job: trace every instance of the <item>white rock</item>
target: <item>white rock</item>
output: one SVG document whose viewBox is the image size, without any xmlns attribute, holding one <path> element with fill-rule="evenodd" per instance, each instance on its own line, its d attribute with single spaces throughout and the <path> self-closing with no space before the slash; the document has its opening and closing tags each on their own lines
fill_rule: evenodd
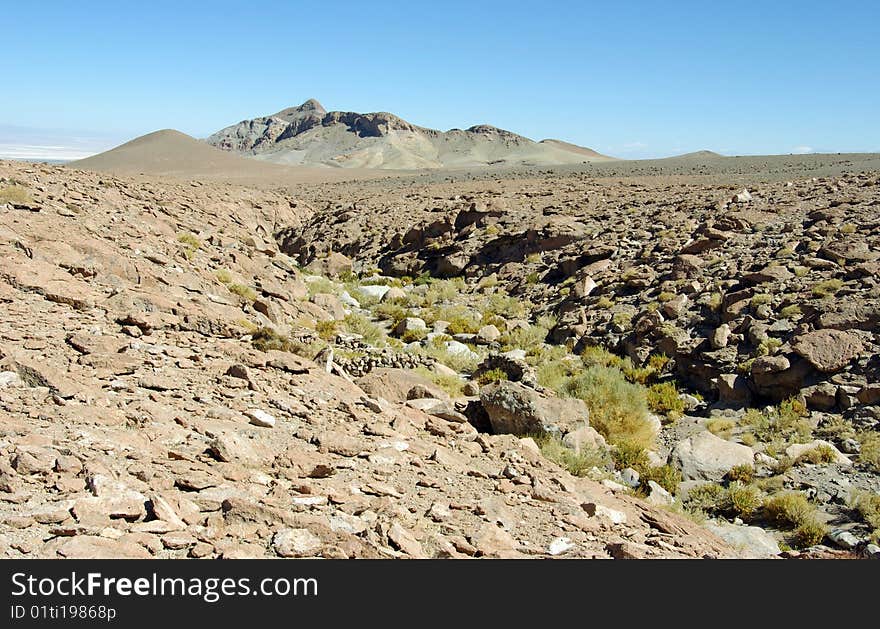
<svg viewBox="0 0 880 629">
<path fill-rule="evenodd" d="M 339 300 L 345 305 L 356 308 L 360 308 L 360 303 L 346 291 L 344 291 L 339 295 Z"/>
<path fill-rule="evenodd" d="M 316 535 L 307 529 L 300 528 L 298 529 L 284 529 L 275 534 L 273 541 L 273 547 L 278 555 L 285 557 L 307 557 L 315 555 L 322 545 L 322 540 Z"/>
<path fill-rule="evenodd" d="M 365 285 L 363 286 L 358 286 L 357 290 L 363 294 L 373 298 L 380 299 L 390 290 L 390 286 L 380 285 Z"/>
<path fill-rule="evenodd" d="M 257 426 L 270 428 L 275 426 L 276 422 L 275 417 L 260 409 L 248 409 L 244 414 L 250 419 L 250 423 Z"/>
<path fill-rule="evenodd" d="M 765 558 L 779 555 L 781 551 L 775 538 L 765 530 L 754 526 L 739 526 L 724 522 L 707 524 L 707 528 L 723 540 L 749 558 Z"/>
<path fill-rule="evenodd" d="M 651 503 L 657 505 L 672 505 L 675 501 L 674 497 L 665 489 L 653 480 L 648 480 L 649 492 L 646 500 Z"/>
<path fill-rule="evenodd" d="M 747 446 L 727 441 L 708 431 L 704 431 L 679 442 L 674 448 L 670 458 L 673 465 L 681 471 L 684 480 L 707 480 L 716 481 L 721 480 L 731 468 L 741 465 L 753 465 L 754 459 L 754 451 Z"/>
<path fill-rule="evenodd" d="M 558 556 L 570 550 L 576 546 L 574 545 L 568 537 L 560 537 L 553 540 L 550 544 L 548 549 L 551 556 Z"/>
<path fill-rule="evenodd" d="M 792 460 L 796 460 L 804 454 L 821 446 L 829 448 L 834 454 L 835 460 L 832 462 L 842 466 L 852 466 L 851 460 L 837 449 L 834 445 L 829 442 L 824 440 L 816 439 L 809 443 L 803 444 L 793 444 L 785 449 L 785 454 Z"/>
<path fill-rule="evenodd" d="M 0 373 L 0 388 L 12 387 L 16 387 L 21 385 L 21 379 L 17 372 L 10 371 L 4 371 Z"/>
</svg>

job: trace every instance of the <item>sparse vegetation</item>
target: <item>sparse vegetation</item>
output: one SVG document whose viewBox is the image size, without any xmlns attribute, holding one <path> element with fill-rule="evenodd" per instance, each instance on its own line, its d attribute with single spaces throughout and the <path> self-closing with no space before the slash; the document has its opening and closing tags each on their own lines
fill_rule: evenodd
<svg viewBox="0 0 880 629">
<path fill-rule="evenodd" d="M 725 439 L 729 437 L 732 431 L 737 426 L 736 421 L 730 418 L 717 417 L 709 419 L 706 423 L 706 429 L 716 435 Z"/>
<path fill-rule="evenodd" d="M 652 446 L 655 437 L 654 426 L 648 418 L 647 396 L 644 388 L 627 381 L 619 369 L 595 366 L 587 368 L 583 373 L 574 376 L 565 383 L 562 391 L 567 395 L 581 399 L 586 403 L 590 411 L 590 423 L 612 444 L 627 442 L 647 448 Z"/>
<path fill-rule="evenodd" d="M 488 384 L 490 383 L 509 380 L 508 379 L 507 373 L 500 369 L 492 369 L 480 373 L 477 378 L 477 382 L 482 385 Z"/>
<path fill-rule="evenodd" d="M 770 521 L 784 528 L 795 529 L 792 540 L 795 547 L 804 548 L 814 545 L 822 541 L 827 533 L 827 528 L 819 519 L 815 508 L 801 492 L 787 491 L 775 494 L 766 499 L 763 506 L 765 517 Z"/>
<path fill-rule="evenodd" d="M 783 307 L 779 312 L 779 316 L 784 319 L 796 319 L 802 317 L 802 311 L 799 305 L 795 304 L 791 304 L 791 305 Z"/>
<path fill-rule="evenodd" d="M 192 259 L 201 247 L 203 243 L 199 237 L 192 233 L 188 232 L 181 232 L 177 234 L 177 241 L 184 246 L 184 254 L 187 259 Z"/>
<path fill-rule="evenodd" d="M 796 464 L 808 463 L 813 464 L 822 464 L 833 463 L 836 459 L 836 451 L 831 447 L 825 444 L 820 444 L 802 454 L 793 462 Z"/>
<path fill-rule="evenodd" d="M 232 293 L 239 296 L 239 297 L 248 302 L 253 302 L 257 297 L 256 291 L 252 288 L 246 285 L 237 283 L 227 285 L 227 289 Z"/>
<path fill-rule="evenodd" d="M 835 295 L 843 286 L 843 281 L 836 278 L 825 280 L 814 284 L 811 290 L 813 296 L 817 298 L 826 298 Z"/>
<path fill-rule="evenodd" d="M 685 408 L 685 402 L 680 398 L 679 393 L 674 383 L 670 382 L 664 382 L 652 385 L 648 388 L 647 395 L 647 402 L 649 407 L 652 411 L 663 415 L 670 421 L 674 421 L 683 415 Z"/>
<path fill-rule="evenodd" d="M 10 184 L 0 187 L 0 203 L 6 204 L 7 203 L 15 205 L 30 205 L 35 202 L 29 190 L 24 186 L 16 184 Z"/>
<path fill-rule="evenodd" d="M 545 435 L 531 435 L 541 450 L 543 456 L 566 470 L 574 476 L 585 476 L 594 468 L 602 470 L 608 467 L 609 461 L 608 453 L 603 450 L 593 449 L 583 449 L 578 453 L 565 445 L 556 437 Z"/>
</svg>

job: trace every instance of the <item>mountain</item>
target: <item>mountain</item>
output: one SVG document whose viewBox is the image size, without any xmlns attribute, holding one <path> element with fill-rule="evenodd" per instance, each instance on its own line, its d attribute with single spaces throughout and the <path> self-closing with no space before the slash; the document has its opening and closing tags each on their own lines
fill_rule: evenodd
<svg viewBox="0 0 880 629">
<path fill-rule="evenodd" d="M 292 168 L 283 165 L 257 162 L 211 146 L 202 141 L 175 130 L 165 129 L 142 136 L 100 154 L 67 164 L 71 168 L 120 174 L 140 174 L 205 179 L 219 179 L 244 182 L 292 182 L 336 180 L 356 176 L 375 176 L 375 173 L 348 170 L 341 172 L 322 167 L 310 168 Z"/>
<path fill-rule="evenodd" d="M 223 129 L 207 138 L 208 144 L 227 151 L 275 163 L 303 165 L 319 165 L 350 168 L 410 169 L 464 168 L 491 165 L 530 165 L 539 166 L 581 163 L 589 161 L 608 161 L 612 159 L 590 149 L 555 140 L 537 142 L 517 134 L 488 125 L 479 125 L 464 129 L 452 129 L 445 132 L 418 126 L 388 112 L 362 113 L 336 111 L 328 112 L 313 98 L 297 107 L 288 108 L 271 115 L 243 121 Z"/>
</svg>

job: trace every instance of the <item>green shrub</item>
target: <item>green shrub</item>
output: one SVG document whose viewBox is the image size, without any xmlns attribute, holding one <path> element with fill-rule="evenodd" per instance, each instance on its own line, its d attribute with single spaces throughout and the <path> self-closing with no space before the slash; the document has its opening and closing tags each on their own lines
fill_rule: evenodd
<svg viewBox="0 0 880 629">
<path fill-rule="evenodd" d="M 802 493 L 794 491 L 787 491 L 778 493 L 766 499 L 763 506 L 765 514 L 768 520 L 780 526 L 787 527 L 795 527 L 809 520 L 813 515 L 815 510 L 813 506 Z"/>
<path fill-rule="evenodd" d="M 705 424 L 708 431 L 720 437 L 725 438 L 729 437 L 732 431 L 736 426 L 736 421 L 729 418 L 710 418 Z"/>
<path fill-rule="evenodd" d="M 315 329 L 321 339 L 328 341 L 334 339 L 338 332 L 340 322 L 332 320 L 328 321 L 318 321 L 315 325 Z"/>
<path fill-rule="evenodd" d="M 346 332 L 363 336 L 365 342 L 373 346 L 380 346 L 384 345 L 386 336 L 383 330 L 364 315 L 357 313 L 351 313 L 344 318 L 343 323 Z"/>
<path fill-rule="evenodd" d="M 748 484 L 752 482 L 754 478 L 755 471 L 753 466 L 748 464 L 744 464 L 735 466 L 728 471 L 726 475 L 727 480 L 734 482 L 734 481 Z"/>
<path fill-rule="evenodd" d="M 750 301 L 751 308 L 755 308 L 764 305 L 772 303 L 773 299 L 772 295 L 768 294 L 755 294 Z"/>
<path fill-rule="evenodd" d="M 478 375 L 477 382 L 481 385 L 489 384 L 490 383 L 509 380 L 507 373 L 500 369 L 493 369 L 491 370 L 484 371 Z"/>
<path fill-rule="evenodd" d="M 880 495 L 872 492 L 863 491 L 855 494 L 850 505 L 858 511 L 862 519 L 872 530 L 871 538 L 875 541 L 880 541 Z"/>
<path fill-rule="evenodd" d="M 828 532 L 827 526 L 816 519 L 809 519 L 800 524 L 794 532 L 793 541 L 796 548 L 807 548 L 817 545 L 823 541 Z"/>
<path fill-rule="evenodd" d="M 645 448 L 640 445 L 625 441 L 618 444 L 611 452 L 611 457 L 616 468 L 622 470 L 628 468 L 632 468 L 636 470 L 647 468 L 649 465 L 649 460 Z"/>
<path fill-rule="evenodd" d="M 227 285 L 227 289 L 232 293 L 237 295 L 247 302 L 252 302 L 257 299 L 257 294 L 255 290 L 247 285 L 235 283 L 233 284 Z"/>
<path fill-rule="evenodd" d="M 196 235 L 189 232 L 182 232 L 177 234 L 177 241 L 183 245 L 184 245 L 184 253 L 187 259 L 191 259 L 202 246 L 202 242 Z"/>
<path fill-rule="evenodd" d="M 825 444 L 820 444 L 815 447 L 801 454 L 794 462 L 796 464 L 802 463 L 821 464 L 835 463 L 837 456 L 835 449 Z"/>
<path fill-rule="evenodd" d="M 372 312 L 378 319 L 390 321 L 392 326 L 395 327 L 403 320 L 411 316 L 411 312 L 399 304 L 387 303 L 380 303 L 373 308 Z"/>
<path fill-rule="evenodd" d="M 645 388 L 628 382 L 619 370 L 606 367 L 594 366 L 571 378 L 564 385 L 564 394 L 583 400 L 589 409 L 591 425 L 602 434 L 609 443 L 616 444 L 627 442 L 649 449 L 654 443 L 655 434 L 654 427 L 648 416 L 647 398 Z"/>
<path fill-rule="evenodd" d="M 413 328 L 405 331 L 400 339 L 406 343 L 419 342 L 425 339 L 429 333 L 427 329 L 421 328 Z"/>
<path fill-rule="evenodd" d="M 646 491 L 648 487 L 648 481 L 654 481 L 671 494 L 675 495 L 681 482 L 682 478 L 681 472 L 675 468 L 669 465 L 661 465 L 663 466 L 648 467 L 644 469 L 640 470 L 640 479 L 641 487 Z"/>
<path fill-rule="evenodd" d="M 225 285 L 232 284 L 234 281 L 234 277 L 231 272 L 226 269 L 220 269 L 215 272 L 215 276 L 219 282 Z"/>
<path fill-rule="evenodd" d="M 10 184 L 0 188 L 0 203 L 7 203 L 15 205 L 31 205 L 34 201 L 32 195 L 26 187 L 16 184 Z"/>
<path fill-rule="evenodd" d="M 578 453 L 564 445 L 558 438 L 545 434 L 532 436 L 541 450 L 543 456 L 566 470 L 574 476 L 585 476 L 592 468 L 605 469 L 609 466 L 609 459 L 606 451 L 599 449 L 583 449 Z"/>
<path fill-rule="evenodd" d="M 465 382 L 462 378 L 457 375 L 450 375 L 438 373 L 425 367 L 418 367 L 413 371 L 430 380 L 436 385 L 442 389 L 452 397 L 460 397 L 463 393 Z"/>
<path fill-rule="evenodd" d="M 328 294 L 337 295 L 341 294 L 341 288 L 338 284 L 322 277 L 320 277 L 307 283 L 308 295 L 311 297 L 317 294 Z"/>
<path fill-rule="evenodd" d="M 826 298 L 834 295 L 842 288 L 844 284 L 842 280 L 835 278 L 825 280 L 814 284 L 811 290 L 814 297 L 821 298 Z"/>
<path fill-rule="evenodd" d="M 779 316 L 784 319 L 794 319 L 802 317 L 802 311 L 799 305 L 793 304 L 780 309 Z"/>
<path fill-rule="evenodd" d="M 653 412 L 665 415 L 668 420 L 673 421 L 681 417 L 685 409 L 685 403 L 680 397 L 677 389 L 674 383 L 670 382 L 665 382 L 652 385 L 648 388 L 647 395 L 647 402 L 649 407 Z"/>
<path fill-rule="evenodd" d="M 726 492 L 725 488 L 721 485 L 716 483 L 706 483 L 691 489 L 687 494 L 684 504 L 688 510 L 704 513 L 720 512 L 723 508 Z"/>
<path fill-rule="evenodd" d="M 745 519 L 749 519 L 762 505 L 762 492 L 756 486 L 733 480 L 727 488 L 725 497 L 727 509 L 736 515 Z"/>
<path fill-rule="evenodd" d="M 859 461 L 875 471 L 880 473 L 880 433 L 869 431 L 858 434 L 860 445 Z"/>
</svg>

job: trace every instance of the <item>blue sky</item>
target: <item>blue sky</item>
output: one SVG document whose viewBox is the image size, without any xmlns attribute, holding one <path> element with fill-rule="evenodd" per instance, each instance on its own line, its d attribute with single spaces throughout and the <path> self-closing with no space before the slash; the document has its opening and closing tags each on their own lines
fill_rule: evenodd
<svg viewBox="0 0 880 629">
<path fill-rule="evenodd" d="M 5 92 L 0 99 L 0 154 L 17 154 L 49 145 L 67 154 L 92 152 L 159 128 L 175 128 L 200 138 L 232 123 L 316 98 L 329 110 L 391 111 L 416 124 L 443 129 L 489 123 L 538 139 L 556 137 L 621 157 L 641 158 L 708 149 L 730 154 L 880 150 L 880 3 L 875 0 L 827 2 L 776 0 L 712 3 L 685 1 L 573 2 L 273 2 L 46 2 L 4 3 L 0 16 L 5 45 L 0 60 Z"/>
</svg>

